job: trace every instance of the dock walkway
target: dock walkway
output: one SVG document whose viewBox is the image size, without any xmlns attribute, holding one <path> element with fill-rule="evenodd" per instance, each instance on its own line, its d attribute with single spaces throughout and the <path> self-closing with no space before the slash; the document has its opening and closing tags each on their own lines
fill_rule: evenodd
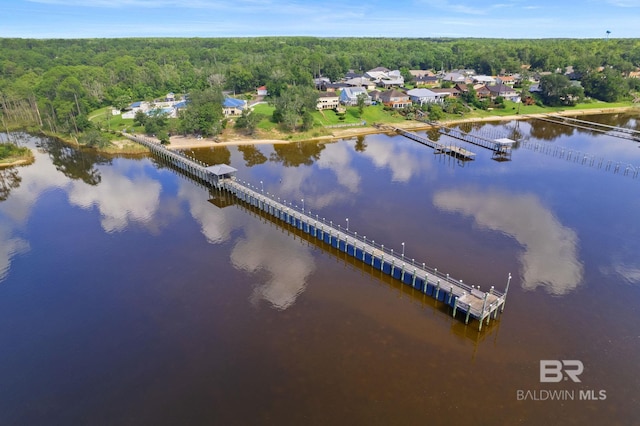
<svg viewBox="0 0 640 426">
<path fill-rule="evenodd" d="M 472 318 L 478 320 L 480 331 L 484 320 L 488 325 L 491 318 L 497 318 L 498 312 L 504 311 L 511 275 L 509 275 L 504 293 L 496 290 L 493 286 L 487 291 L 481 291 L 479 286 L 469 285 L 437 270 L 406 256 L 355 232 L 350 231 L 320 217 L 290 204 L 286 205 L 272 195 L 251 188 L 248 184 L 238 181 L 235 176 L 228 172 L 229 166 L 223 165 L 208 166 L 198 161 L 172 151 L 146 137 L 125 134 L 126 137 L 149 148 L 153 154 L 168 162 L 184 173 L 219 190 L 228 192 L 240 201 L 256 207 L 279 220 L 331 245 L 339 250 L 432 297 L 452 307 L 454 318 L 460 311 L 464 316 L 466 324 Z"/>
<path fill-rule="evenodd" d="M 473 160 L 476 154 L 461 147 L 450 145 L 445 145 L 414 133 L 394 126 L 389 126 L 387 127 L 399 134 L 429 147 L 433 148 L 436 153 L 442 153 L 466 160 Z"/>
</svg>

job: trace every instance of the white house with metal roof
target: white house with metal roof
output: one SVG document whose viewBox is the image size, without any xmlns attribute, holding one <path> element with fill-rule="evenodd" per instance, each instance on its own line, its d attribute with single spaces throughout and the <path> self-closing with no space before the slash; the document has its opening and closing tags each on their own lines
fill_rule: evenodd
<svg viewBox="0 0 640 426">
<path fill-rule="evenodd" d="M 448 95 L 445 93 L 438 93 L 428 89 L 422 88 L 407 90 L 407 94 L 413 103 L 421 105 L 428 103 L 438 103 L 443 101 Z"/>
</svg>

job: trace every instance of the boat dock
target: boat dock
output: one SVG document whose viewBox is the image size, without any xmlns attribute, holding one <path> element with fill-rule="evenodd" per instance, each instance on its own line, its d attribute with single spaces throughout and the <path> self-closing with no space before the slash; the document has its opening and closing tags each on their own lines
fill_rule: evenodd
<svg viewBox="0 0 640 426">
<path fill-rule="evenodd" d="M 423 263 L 419 263 L 392 249 L 333 223 L 296 206 L 283 203 L 273 195 L 253 188 L 247 183 L 239 181 L 235 175 L 236 170 L 228 165 L 207 165 L 175 152 L 170 151 L 160 144 L 146 137 L 124 134 L 124 136 L 149 148 L 154 155 L 167 162 L 185 174 L 217 190 L 227 192 L 243 203 L 263 211 L 277 220 L 322 241 L 360 261 L 427 295 L 450 306 L 454 318 L 460 314 L 467 325 L 472 318 L 479 321 L 478 329 L 482 330 L 483 322 L 489 323 L 491 318 L 497 318 L 498 313 L 504 311 L 511 275 L 509 275 L 504 293 L 491 286 L 486 292 L 478 286 L 467 284 Z"/>
<path fill-rule="evenodd" d="M 440 134 L 452 137 L 483 148 L 491 150 L 493 153 L 493 159 L 505 161 L 511 159 L 512 147 L 515 141 L 507 138 L 491 139 L 475 134 L 465 132 L 459 129 L 444 127 L 440 127 L 438 130 Z"/>
<path fill-rule="evenodd" d="M 476 154 L 461 147 L 452 145 L 445 145 L 414 133 L 415 132 L 410 132 L 400 128 L 392 126 L 387 126 L 392 130 L 401 135 L 434 149 L 435 153 L 444 153 L 463 160 L 473 160 Z"/>
</svg>

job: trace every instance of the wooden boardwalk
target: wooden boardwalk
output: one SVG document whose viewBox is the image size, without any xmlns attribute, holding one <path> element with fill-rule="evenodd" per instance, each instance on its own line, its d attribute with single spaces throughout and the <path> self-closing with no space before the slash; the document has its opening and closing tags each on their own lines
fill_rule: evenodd
<svg viewBox="0 0 640 426">
<path fill-rule="evenodd" d="M 411 259 L 383 245 L 333 223 L 294 206 L 282 203 L 273 196 L 254 189 L 225 172 L 226 165 L 209 166 L 172 151 L 148 138 L 142 136 L 124 135 L 130 139 L 147 146 L 153 154 L 168 162 L 182 172 L 213 188 L 231 194 L 238 200 L 261 210 L 279 220 L 329 244 L 333 247 L 434 298 L 452 307 L 453 318 L 460 313 L 467 324 L 471 318 L 478 320 L 480 331 L 484 322 L 488 324 L 491 318 L 497 318 L 498 313 L 504 311 L 511 275 L 509 275 L 504 293 L 492 288 L 482 292 L 478 286 L 469 285 L 442 272 Z"/>
</svg>

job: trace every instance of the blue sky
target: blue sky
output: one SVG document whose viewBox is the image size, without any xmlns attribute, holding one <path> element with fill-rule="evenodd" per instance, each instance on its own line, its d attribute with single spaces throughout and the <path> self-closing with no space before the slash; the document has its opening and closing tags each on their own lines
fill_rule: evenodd
<svg viewBox="0 0 640 426">
<path fill-rule="evenodd" d="M 449 37 L 545 38 L 552 37 L 587 38 L 604 38 L 608 29 L 611 37 L 640 38 L 640 0 L 498 0 L 494 1 L 442 0 L 326 0 L 322 1 L 304 0 L 3 0 L 1 10 L 0 37 L 43 38 L 182 37 L 213 37 L 307 35 L 311 36 Z"/>
</svg>

